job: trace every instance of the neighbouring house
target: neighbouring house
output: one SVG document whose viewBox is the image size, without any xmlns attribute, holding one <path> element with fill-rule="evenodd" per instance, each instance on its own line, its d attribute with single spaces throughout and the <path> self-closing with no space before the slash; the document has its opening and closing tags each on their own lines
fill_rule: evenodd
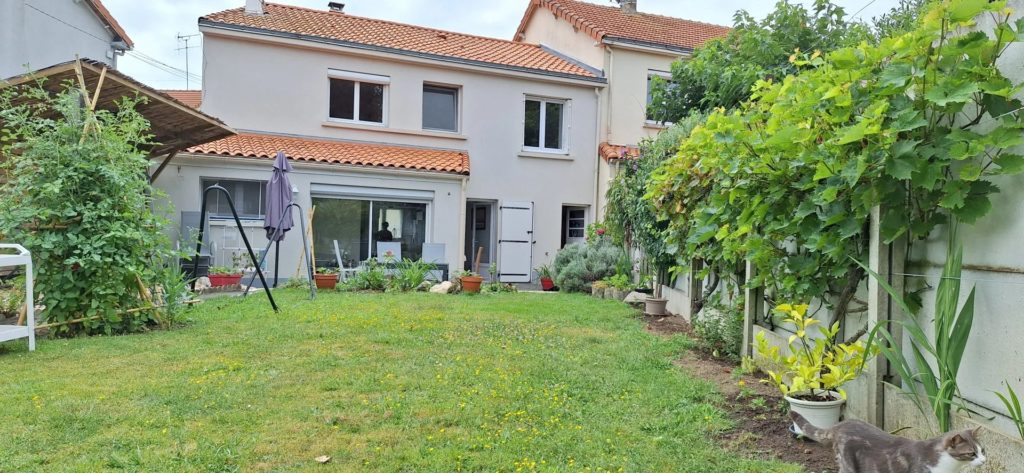
<svg viewBox="0 0 1024 473">
<path fill-rule="evenodd" d="M 257 248 L 266 244 L 263 226 L 264 189 L 273 156 L 282 150 L 295 164 L 291 179 L 298 201 L 307 211 L 314 207 L 313 238 L 317 265 L 335 265 L 335 241 L 346 268 L 378 255 L 378 248 L 399 248 L 402 257 L 420 258 L 425 244 L 444 245 L 444 261 L 453 270 L 468 268 L 479 251 L 483 273 L 491 262 L 498 263 L 501 281 L 529 282 L 536 266 L 551 261 L 563 245 L 584 239 L 584 225 L 594 220 L 598 169 L 599 103 L 608 82 L 600 70 L 542 45 L 470 35 L 350 15 L 333 1 L 325 11 L 247 0 L 244 7 L 210 14 L 198 19 L 204 47 L 204 81 L 201 96 L 176 90 L 169 93 L 232 125 L 240 134 L 181 152 L 154 183 L 165 191 L 177 209 L 178 237 L 187 244 L 188 221 L 199 211 L 201 190 L 216 182 L 229 190 L 246 224 L 246 234 Z M 241 250 L 240 236 L 229 218 L 226 202 L 216 199 L 209 203 L 213 264 L 230 263 L 230 255 Z M 302 239 L 293 233 L 281 247 L 281 277 L 292 277 L 299 263 Z"/>
<path fill-rule="evenodd" d="M 118 56 L 133 48 L 133 42 L 100 0 L 50 0 L 46 1 L 4 0 L 0 4 L 0 78 L 21 75 L 30 71 L 74 60 L 76 56 L 102 62 L 116 69 Z"/>
<path fill-rule="evenodd" d="M 637 155 L 640 140 L 655 135 L 670 124 L 653 121 L 648 116 L 651 84 L 654 77 L 670 78 L 671 64 L 676 60 L 689 58 L 693 50 L 709 40 L 725 36 L 731 28 L 689 20 L 639 12 L 636 0 L 618 0 L 619 7 L 600 5 L 579 0 L 530 0 L 514 39 L 551 48 L 603 72 L 609 85 L 601 91 L 600 112 L 600 175 L 598 180 L 597 219 L 602 218 L 606 203 L 605 196 L 609 182 L 614 176 L 616 164 Z"/>
</svg>

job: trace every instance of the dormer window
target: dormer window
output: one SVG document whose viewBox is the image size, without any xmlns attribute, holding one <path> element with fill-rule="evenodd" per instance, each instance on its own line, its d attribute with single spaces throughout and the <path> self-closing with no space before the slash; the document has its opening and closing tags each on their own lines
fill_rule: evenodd
<svg viewBox="0 0 1024 473">
<path fill-rule="evenodd" d="M 376 125 L 384 125 L 386 120 L 387 98 L 387 87 L 390 81 L 390 77 L 330 69 L 329 74 L 329 120 Z"/>
</svg>

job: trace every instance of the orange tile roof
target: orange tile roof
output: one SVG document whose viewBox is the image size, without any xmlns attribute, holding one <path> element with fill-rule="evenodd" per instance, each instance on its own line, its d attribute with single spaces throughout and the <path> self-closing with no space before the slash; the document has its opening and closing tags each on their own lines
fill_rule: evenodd
<svg viewBox="0 0 1024 473">
<path fill-rule="evenodd" d="M 283 151 L 289 159 L 309 162 L 417 170 L 469 175 L 469 157 L 467 152 L 338 141 L 326 139 L 251 133 L 240 133 L 237 135 L 189 148 L 188 153 L 249 158 L 273 159 L 278 151 Z"/>
<path fill-rule="evenodd" d="M 101 18 L 114 32 L 119 38 L 127 44 L 129 48 L 133 48 L 134 44 L 130 37 L 100 0 L 88 0 L 88 3 Z"/>
<path fill-rule="evenodd" d="M 345 13 L 266 3 L 264 15 L 246 15 L 242 7 L 211 14 L 200 18 L 200 25 L 227 25 L 289 34 L 313 39 L 324 38 L 346 45 L 370 46 L 384 51 L 450 61 L 454 60 L 472 64 L 596 80 L 601 80 L 591 70 L 552 53 L 536 45 L 446 31 L 356 16 Z"/>
<path fill-rule="evenodd" d="M 635 146 L 630 146 L 616 145 L 605 142 L 602 142 L 599 146 L 599 156 L 606 161 L 610 161 L 622 159 L 634 159 L 639 157 L 639 148 Z"/>
<path fill-rule="evenodd" d="M 199 109 L 201 105 L 202 94 L 202 90 L 159 90 L 182 103 L 192 108 Z"/>
<path fill-rule="evenodd" d="M 711 39 L 723 37 L 731 30 L 727 27 L 689 20 L 645 13 L 630 14 L 623 11 L 618 7 L 594 4 L 579 0 L 531 0 L 528 8 L 514 37 L 518 40 L 522 38 L 530 18 L 538 8 L 545 8 L 560 18 L 585 32 L 598 41 L 615 39 L 655 46 L 667 47 L 672 49 L 691 50 Z"/>
</svg>

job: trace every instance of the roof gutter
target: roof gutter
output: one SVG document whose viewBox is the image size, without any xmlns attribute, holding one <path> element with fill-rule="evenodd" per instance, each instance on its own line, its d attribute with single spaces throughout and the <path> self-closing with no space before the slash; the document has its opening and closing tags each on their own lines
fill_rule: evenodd
<svg viewBox="0 0 1024 473">
<path fill-rule="evenodd" d="M 673 57 L 683 56 L 687 57 L 691 56 L 695 49 L 668 45 L 610 36 L 605 36 L 602 41 L 603 44 L 633 50 L 657 54 L 675 56 Z"/>
<path fill-rule="evenodd" d="M 591 77 L 579 75 L 534 69 L 452 57 L 372 45 L 362 43 L 280 31 L 215 22 L 204 18 L 199 18 L 199 26 L 214 29 L 253 34 L 278 38 L 296 40 L 362 50 L 406 56 L 437 61 L 523 73 L 603 84 L 608 83 L 604 77 Z"/>
</svg>

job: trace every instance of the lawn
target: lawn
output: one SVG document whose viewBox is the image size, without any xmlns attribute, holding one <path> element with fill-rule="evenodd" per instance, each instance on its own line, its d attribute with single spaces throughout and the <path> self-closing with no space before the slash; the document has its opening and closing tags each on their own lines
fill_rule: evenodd
<svg viewBox="0 0 1024 473">
<path fill-rule="evenodd" d="M 163 471 L 482 471 L 799 472 L 794 466 L 746 460 L 717 446 L 711 437 L 730 426 L 730 420 L 713 404 L 719 396 L 712 385 L 682 373 L 669 362 L 688 345 L 687 339 L 650 336 L 625 305 L 581 296 L 533 294 L 442 296 L 427 294 L 323 294 L 312 303 L 299 291 L 280 291 L 281 314 L 272 314 L 264 298 L 209 300 L 188 314 L 188 325 L 171 331 L 129 336 L 40 341 L 38 352 L 27 353 L 23 342 L 0 346 L 0 370 L 5 381 L 0 389 L 0 471 L 87 471 L 108 470 Z M 321 465 L 314 458 L 328 454 L 331 462 Z"/>
</svg>

